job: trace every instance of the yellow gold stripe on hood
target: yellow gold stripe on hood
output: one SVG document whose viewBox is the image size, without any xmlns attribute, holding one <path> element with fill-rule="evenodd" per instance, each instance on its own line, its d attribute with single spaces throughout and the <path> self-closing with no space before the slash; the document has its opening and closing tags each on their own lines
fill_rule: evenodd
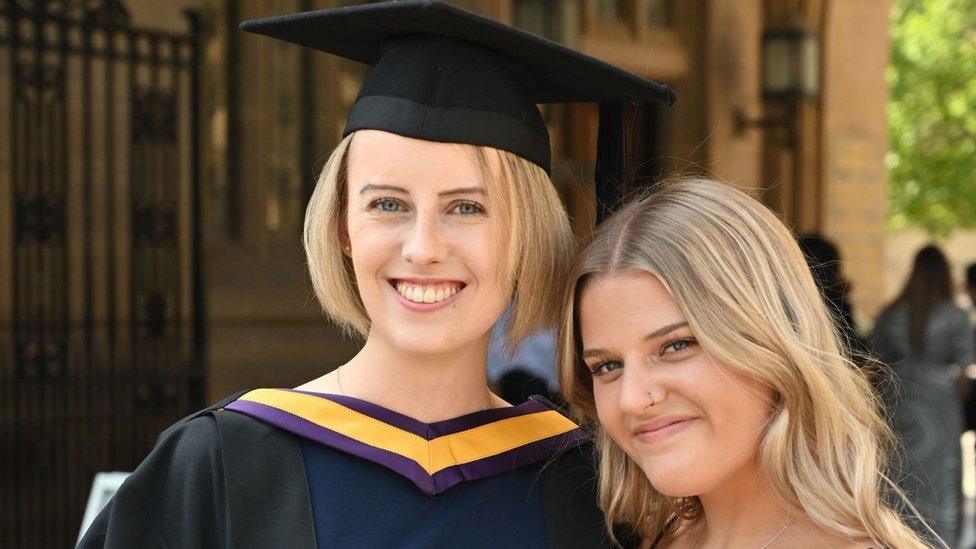
<svg viewBox="0 0 976 549">
<path fill-rule="evenodd" d="M 238 400 L 249 401 L 279 409 L 320 427 L 382 450 L 413 460 L 430 475 L 447 468 L 484 459 L 551 437 L 575 430 L 578 426 L 555 410 L 546 410 L 494 421 L 462 431 L 427 440 L 423 437 L 367 415 L 324 397 L 280 389 L 258 389 L 245 394 Z"/>
</svg>

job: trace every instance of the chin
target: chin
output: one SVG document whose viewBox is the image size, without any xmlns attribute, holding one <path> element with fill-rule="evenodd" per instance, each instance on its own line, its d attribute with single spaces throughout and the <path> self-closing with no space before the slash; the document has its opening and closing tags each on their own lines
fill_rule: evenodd
<svg viewBox="0 0 976 549">
<path fill-rule="evenodd" d="M 658 456 L 650 457 L 646 456 L 638 462 L 655 490 L 668 497 L 688 497 L 708 492 L 710 483 L 708 479 L 712 476 L 707 465 L 696 464 L 691 460 L 685 459 L 679 456 Z"/>
<path fill-rule="evenodd" d="M 466 340 L 457 330 L 447 326 L 422 326 L 407 324 L 402 324 L 388 336 L 395 348 L 405 353 L 420 355 L 436 355 L 452 351 L 463 345 Z"/>
</svg>

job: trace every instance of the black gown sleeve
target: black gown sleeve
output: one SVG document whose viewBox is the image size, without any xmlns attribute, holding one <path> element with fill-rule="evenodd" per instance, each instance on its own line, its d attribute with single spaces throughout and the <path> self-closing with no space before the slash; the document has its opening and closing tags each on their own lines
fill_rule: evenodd
<svg viewBox="0 0 976 549">
<path fill-rule="evenodd" d="M 117 549 L 137 547 L 178 547 L 197 548 L 222 546 L 224 491 L 221 452 L 215 419 L 208 413 L 180 422 L 164 432 L 150 454 L 125 481 L 115 495 L 95 519 L 78 546 L 83 549 L 100 548 Z"/>
<path fill-rule="evenodd" d="M 160 547 L 218 547 L 226 545 L 225 498 L 223 459 L 218 424 L 212 413 L 240 397 L 243 391 L 229 396 L 214 405 L 190 415 L 171 426 L 160 435 L 152 451 L 120 487 L 118 491 L 92 523 L 77 546 L 83 549 L 103 548 L 114 549 L 137 547 L 155 548 Z"/>
<path fill-rule="evenodd" d="M 299 443 L 293 435 L 239 414 L 222 410 L 223 406 L 237 399 L 238 393 L 175 424 L 161 434 L 155 447 L 96 518 L 77 547 L 84 549 L 102 548 L 117 549 L 138 547 L 157 548 L 266 548 L 286 546 L 297 549 L 315 549 L 315 533 L 307 480 Z"/>
<path fill-rule="evenodd" d="M 604 516 L 597 503 L 597 476 L 593 443 L 588 443 L 579 447 L 566 450 L 542 468 L 540 486 L 543 498 L 543 508 L 550 547 L 562 549 L 586 549 L 620 547 L 627 549 L 638 546 L 639 539 L 627 530 L 614 528 L 619 545 L 612 544 L 606 528 Z"/>
</svg>

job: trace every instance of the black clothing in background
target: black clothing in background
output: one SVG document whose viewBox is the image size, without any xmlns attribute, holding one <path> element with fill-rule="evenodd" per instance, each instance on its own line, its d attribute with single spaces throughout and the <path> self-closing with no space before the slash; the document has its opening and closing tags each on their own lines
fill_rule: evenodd
<svg viewBox="0 0 976 549">
<path fill-rule="evenodd" d="M 849 283 L 841 274 L 841 260 L 838 249 L 830 240 L 818 234 L 810 234 L 799 237 L 798 242 L 815 281 L 829 309 L 834 316 L 838 330 L 855 362 L 861 365 L 869 353 L 868 345 L 858 332 L 851 304 L 848 298 Z"/>
</svg>

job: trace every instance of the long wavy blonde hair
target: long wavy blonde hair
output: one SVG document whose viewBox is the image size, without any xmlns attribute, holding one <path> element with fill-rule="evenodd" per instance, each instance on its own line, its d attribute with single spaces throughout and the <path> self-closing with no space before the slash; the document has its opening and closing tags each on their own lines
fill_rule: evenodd
<svg viewBox="0 0 976 549">
<path fill-rule="evenodd" d="M 577 318 L 577 297 L 593 277 L 628 270 L 647 271 L 661 280 L 681 309 L 702 347 L 718 360 L 773 389 L 774 405 L 758 450 L 761 466 L 779 499 L 807 514 L 820 527 L 851 539 L 869 539 L 883 547 L 928 547 L 926 543 L 885 500 L 891 494 L 911 512 L 911 505 L 886 474 L 886 456 L 894 438 L 879 412 L 880 405 L 864 375 L 852 363 L 791 232 L 761 203 L 728 185 L 703 179 L 680 179 L 660 184 L 645 197 L 627 204 L 601 225 L 577 259 L 568 283 L 560 342 L 560 373 L 563 395 L 587 420 L 597 421 L 591 374 L 580 358 L 581 346 Z M 655 490 L 640 467 L 601 429 L 595 426 L 600 463 L 599 495 L 609 526 L 624 524 L 646 539 L 664 530 L 672 515 L 690 524 L 702 511 L 697 498 L 670 499 Z"/>
</svg>

